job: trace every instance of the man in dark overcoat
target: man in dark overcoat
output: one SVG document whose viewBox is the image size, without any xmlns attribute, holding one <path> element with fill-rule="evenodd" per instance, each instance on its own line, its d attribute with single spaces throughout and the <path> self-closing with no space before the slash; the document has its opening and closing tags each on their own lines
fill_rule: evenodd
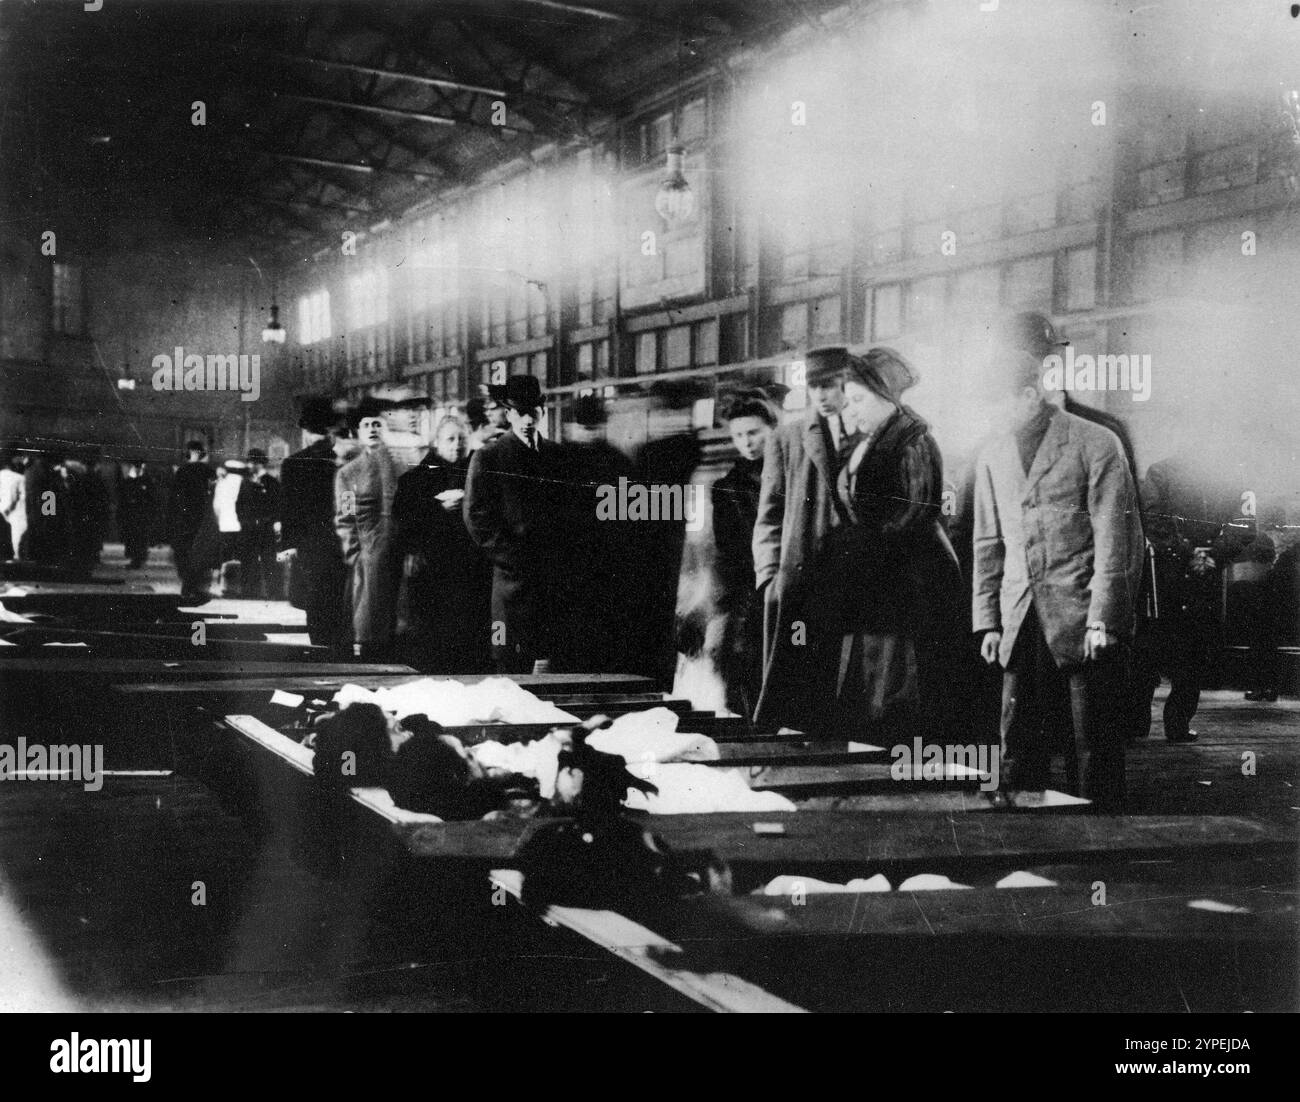
<svg viewBox="0 0 1300 1102">
<path fill-rule="evenodd" d="M 805 698 L 812 682 L 806 663 L 817 650 L 817 641 L 809 637 L 810 626 L 804 603 L 806 571 L 815 560 L 828 531 L 847 520 L 835 489 L 846 431 L 841 414 L 845 403 L 844 380 L 850 363 L 848 348 L 832 346 L 810 350 L 804 357 L 809 406 L 800 420 L 780 426 L 769 438 L 765 455 L 753 545 L 756 588 L 762 596 L 764 612 L 764 681 L 753 721 L 761 727 L 799 727 L 808 721 L 816 703 Z"/>
<path fill-rule="evenodd" d="M 304 401 L 299 423 L 307 446 L 287 457 L 281 467 L 282 489 L 280 508 L 280 559 L 290 562 L 289 602 L 305 612 L 310 643 L 337 649 L 350 642 L 350 630 L 344 604 L 346 574 L 335 524 L 334 480 L 339 466 L 335 450 L 334 434 L 340 420 L 328 398 L 314 396 Z"/>
<path fill-rule="evenodd" d="M 463 502 L 464 520 L 473 539 L 493 563 L 491 643 L 495 665 L 501 673 L 530 673 L 538 660 L 550 660 L 556 648 L 555 629 L 560 620 L 557 599 L 560 589 L 559 572 L 564 561 L 563 484 L 565 465 L 562 446 L 543 438 L 538 430 L 543 400 L 539 381 L 531 376 L 511 376 L 505 385 L 490 387 L 491 396 L 507 408 L 512 430 L 476 451 L 470 463 Z"/>
</svg>

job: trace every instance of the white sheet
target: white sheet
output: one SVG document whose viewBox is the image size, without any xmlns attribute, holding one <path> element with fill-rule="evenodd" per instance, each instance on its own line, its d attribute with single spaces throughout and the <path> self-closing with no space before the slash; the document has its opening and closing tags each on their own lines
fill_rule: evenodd
<svg viewBox="0 0 1300 1102">
<path fill-rule="evenodd" d="M 341 708 L 355 702 L 374 703 L 387 713 L 400 718 L 412 714 L 422 714 L 445 726 L 464 726 L 495 722 L 516 724 L 577 723 L 576 717 L 539 698 L 506 677 L 492 677 L 471 685 L 451 679 L 425 678 L 395 687 L 382 687 L 373 691 L 354 684 L 346 684 L 333 696 Z"/>
</svg>

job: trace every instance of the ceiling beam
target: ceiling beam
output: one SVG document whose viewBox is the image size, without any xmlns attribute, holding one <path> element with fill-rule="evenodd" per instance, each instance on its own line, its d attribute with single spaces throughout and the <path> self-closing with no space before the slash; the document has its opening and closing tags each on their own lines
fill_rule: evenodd
<svg viewBox="0 0 1300 1102">
<path fill-rule="evenodd" d="M 274 51 L 265 51 L 266 55 L 288 62 L 375 76 L 385 79 L 409 82 L 459 92 L 466 92 L 493 98 L 524 97 L 568 107 L 581 107 L 586 102 L 580 98 L 559 96 L 515 86 L 499 88 L 439 77 L 435 77 L 409 72 L 363 65 L 357 63 Z"/>
<path fill-rule="evenodd" d="M 275 91 L 274 96 L 329 107 L 334 107 L 366 113 L 380 114 L 391 117 L 449 127 L 470 126 L 498 133 L 509 132 L 535 136 L 538 132 L 533 129 L 476 121 L 463 112 L 453 116 L 433 115 L 408 109 L 361 103 L 329 97 L 290 92 Z M 445 93 L 440 89 L 434 88 L 435 93 L 445 100 Z"/>
<path fill-rule="evenodd" d="M 607 10 L 555 0 L 518 0 L 518 2 L 530 4 L 534 6 L 581 15 L 597 19 L 621 23 L 634 23 L 640 21 L 633 17 Z"/>
<path fill-rule="evenodd" d="M 276 97 L 330 107 L 337 107 L 356 111 L 374 113 L 437 125 L 454 127 L 457 123 L 456 119 L 443 116 L 431 115 L 404 109 L 385 107 L 328 97 L 278 91 L 273 93 Z"/>
</svg>

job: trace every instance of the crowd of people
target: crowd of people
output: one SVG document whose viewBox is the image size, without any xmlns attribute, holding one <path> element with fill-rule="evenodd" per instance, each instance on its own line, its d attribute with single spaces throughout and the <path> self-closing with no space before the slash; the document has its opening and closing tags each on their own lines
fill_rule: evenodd
<svg viewBox="0 0 1300 1102">
<path fill-rule="evenodd" d="M 114 513 L 119 531 L 135 550 L 139 547 L 141 529 L 148 527 L 148 513 L 141 515 L 141 495 L 131 481 L 141 476 L 141 468 L 106 463 L 97 448 L 84 448 L 66 451 L 29 451 L 9 445 L 0 451 L 0 560 L 17 559 L 86 573 L 99 563 Z"/>
<path fill-rule="evenodd" d="M 305 611 L 310 640 L 344 658 L 402 661 L 426 672 L 618 672 L 644 674 L 671 690 L 680 652 L 710 651 L 730 709 L 764 726 L 890 746 L 920 735 L 936 743 L 1001 745 L 1002 796 L 1047 787 L 1054 758 L 1063 759 L 1066 785 L 1105 809 L 1123 806 L 1125 745 L 1150 733 L 1152 698 L 1163 674 L 1173 683 L 1162 717 L 1170 742 L 1195 741 L 1192 720 L 1221 635 L 1225 577 L 1248 616 L 1250 700 L 1278 699 L 1280 624 L 1297 566 L 1280 517 L 1241 515 L 1240 497 L 1192 448 L 1152 464 L 1141 482 L 1123 424 L 1045 385 L 1043 362 L 1064 344 L 1046 316 L 1025 313 L 1007 321 L 999 338 L 996 425 L 954 492 L 930 424 L 904 399 L 918 375 L 902 355 L 881 346 L 857 356 L 841 345 L 805 353 L 807 405 L 800 418 L 782 420 L 779 387 L 735 390 L 720 411 L 738 458 L 710 488 L 710 617 L 703 625 L 678 615 L 688 512 L 646 518 L 601 511 L 602 489 L 633 483 L 684 494 L 703 458 L 689 385 L 661 381 L 648 393 L 657 431 L 630 457 L 606 439 L 607 407 L 594 395 L 578 399 L 568 440 L 542 434 L 544 396 L 537 378 L 517 375 L 437 422 L 427 444 L 416 428 L 420 396 L 372 397 L 345 411 L 323 396 L 305 401 L 300 422 L 306 446 L 283 461 L 277 481 L 261 450 L 214 468 L 198 441 L 173 476 L 163 524 L 186 602 L 206 601 L 214 568 L 241 563 L 240 595 L 276 599 L 287 571 L 289 601 Z M 36 456 L 7 452 L 0 467 L 0 507 L 9 556 L 83 564 L 99 558 L 102 505 L 92 456 Z M 145 464 L 129 463 L 119 472 L 115 516 L 131 567 L 144 563 L 158 518 Z"/>
</svg>

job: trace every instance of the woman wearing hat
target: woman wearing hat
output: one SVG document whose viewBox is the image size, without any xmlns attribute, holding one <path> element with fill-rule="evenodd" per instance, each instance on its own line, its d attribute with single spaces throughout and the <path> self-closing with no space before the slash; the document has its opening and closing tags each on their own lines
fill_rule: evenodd
<svg viewBox="0 0 1300 1102">
<path fill-rule="evenodd" d="M 900 379 L 911 375 L 904 360 L 888 350 L 872 350 L 863 358 L 852 357 L 845 382 L 846 405 L 861 435 L 838 472 L 836 493 L 849 521 L 830 532 L 812 569 L 809 615 L 821 621 L 811 635 L 822 641 L 813 675 L 819 685 L 811 698 L 824 710 L 813 724 L 840 737 L 889 745 L 918 736 L 940 743 L 955 735 L 955 687 L 961 683 L 966 603 L 957 561 L 941 520 L 942 459 L 926 422 L 899 401 Z"/>
</svg>

